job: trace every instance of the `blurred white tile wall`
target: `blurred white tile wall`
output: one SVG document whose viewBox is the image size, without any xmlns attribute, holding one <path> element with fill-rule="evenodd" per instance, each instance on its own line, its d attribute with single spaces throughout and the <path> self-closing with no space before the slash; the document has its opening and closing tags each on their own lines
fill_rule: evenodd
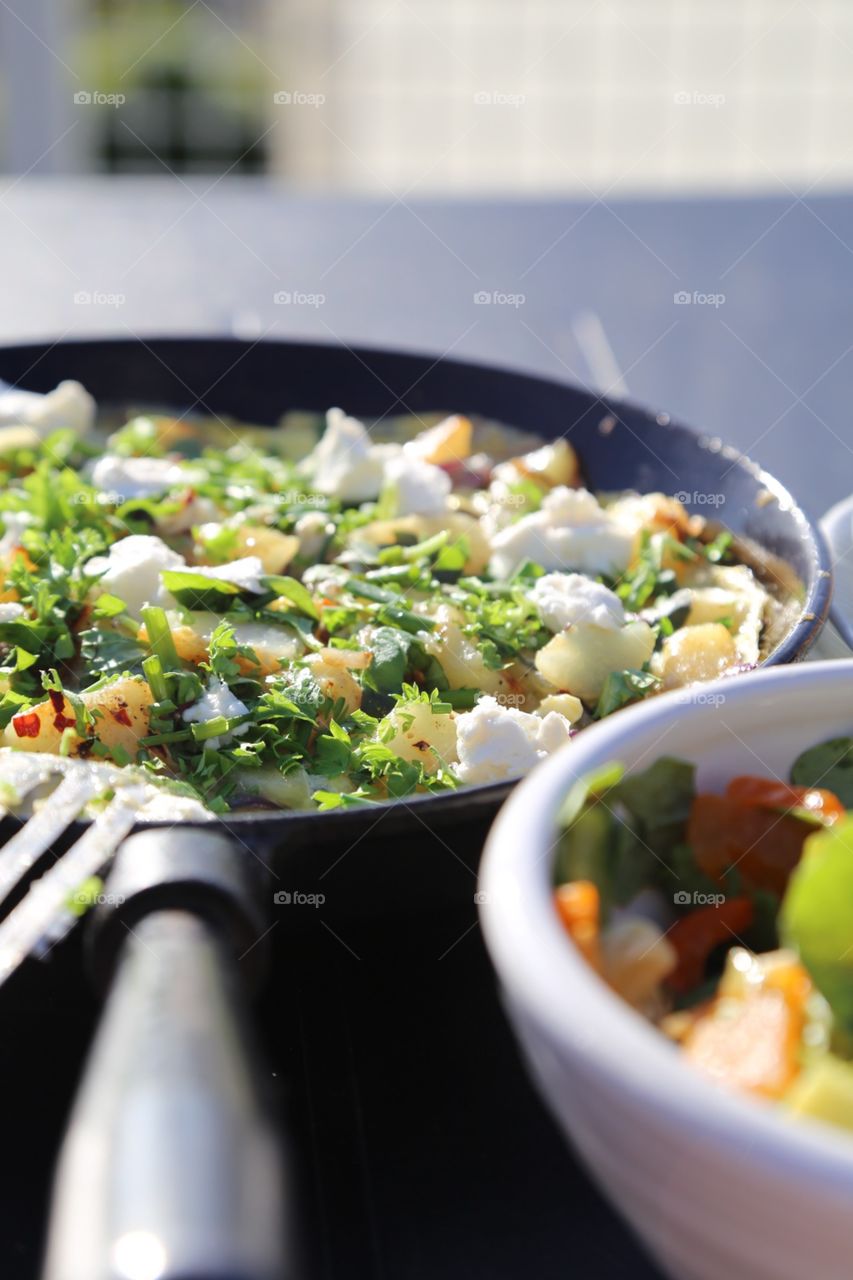
<svg viewBox="0 0 853 1280">
<path fill-rule="evenodd" d="M 269 42 L 265 51 L 281 100 L 271 108 L 278 125 L 270 136 L 275 170 L 297 181 L 355 191 L 604 193 L 716 190 L 842 189 L 852 185 L 853 2 L 846 0 L 585 0 L 269 0 Z"/>
</svg>

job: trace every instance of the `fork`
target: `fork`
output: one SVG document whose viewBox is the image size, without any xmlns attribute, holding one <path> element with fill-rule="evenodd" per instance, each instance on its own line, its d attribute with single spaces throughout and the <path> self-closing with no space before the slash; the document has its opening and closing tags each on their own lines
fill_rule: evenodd
<svg viewBox="0 0 853 1280">
<path fill-rule="evenodd" d="M 116 860 L 106 889 L 93 913 L 90 941 L 96 975 L 109 992 L 56 1169 L 43 1280 L 187 1280 L 279 1280 L 286 1235 L 280 1162 L 253 1040 L 244 1012 L 243 982 L 258 978 L 266 925 L 257 884 L 239 850 L 221 833 L 181 824 L 129 834 L 136 823 L 150 815 L 158 790 L 141 770 L 0 748 L 0 819 L 29 806 L 33 814 L 0 849 L 0 903 L 4 903 L 53 849 L 75 818 L 91 816 L 91 823 L 0 922 L 0 985 L 27 956 L 57 940 L 77 918 L 69 906 L 76 889 Z"/>
</svg>

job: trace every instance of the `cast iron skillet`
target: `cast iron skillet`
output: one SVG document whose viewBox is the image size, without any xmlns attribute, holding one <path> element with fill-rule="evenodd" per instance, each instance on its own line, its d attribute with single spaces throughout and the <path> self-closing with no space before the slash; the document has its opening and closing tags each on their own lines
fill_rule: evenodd
<svg viewBox="0 0 853 1280">
<path fill-rule="evenodd" d="M 687 508 L 708 515 L 710 509 L 689 499 L 695 494 L 723 495 L 724 503 L 711 511 L 737 534 L 744 534 L 790 563 L 806 587 L 800 618 L 765 661 L 772 665 L 800 659 L 819 632 L 827 614 L 831 590 L 829 559 L 820 533 L 779 483 L 742 455 L 669 419 L 629 404 L 601 399 L 581 388 L 512 371 L 411 354 L 319 344 L 198 338 L 71 341 L 0 349 L 0 379 L 45 392 L 67 377 L 80 380 L 101 404 L 158 403 L 274 424 L 286 409 L 323 410 L 333 403 L 356 415 L 370 416 L 442 410 L 478 414 L 552 438 L 565 435 L 578 452 L 590 489 L 656 491 L 687 495 Z M 229 816 L 226 826 L 254 848 L 270 850 L 287 841 L 289 871 L 301 889 L 316 888 L 320 875 L 339 901 L 365 898 L 365 876 L 371 906 L 429 893 L 438 865 L 447 871 L 449 853 L 468 862 L 468 851 L 454 837 L 460 827 L 484 830 L 511 787 L 499 783 L 381 806 L 320 813 L 278 812 Z M 430 854 L 419 872 L 402 854 L 422 847 L 426 833 L 434 832 L 445 854 Z M 342 856 L 358 844 L 358 857 Z M 393 836 L 394 852 L 385 847 Z"/>
<path fill-rule="evenodd" d="M 166 1280 L 269 1280 L 298 1272 L 291 1245 L 281 1243 L 290 1193 L 282 1183 L 238 981 L 262 952 L 276 895 L 283 905 L 322 894 L 324 925 L 336 914 L 399 912 L 412 904 L 471 900 L 480 833 L 508 792 L 503 785 L 330 814 L 237 814 L 218 824 L 139 833 L 121 848 L 91 931 L 95 962 L 109 994 L 58 1166 L 44 1280 L 86 1280 L 114 1274 L 119 1251 L 160 1248 L 169 1265 L 156 1270 Z M 566 435 L 577 450 L 590 488 L 722 495 L 724 523 L 790 563 L 806 586 L 802 615 L 767 660 L 772 664 L 802 657 L 825 620 L 831 589 L 828 561 L 820 536 L 781 485 L 731 450 L 633 406 L 603 401 L 577 388 L 512 372 L 421 356 L 305 344 L 198 339 L 136 339 L 19 347 L 0 350 L 0 379 L 45 392 L 65 378 L 78 378 L 103 405 L 154 402 L 272 424 L 289 407 L 321 411 L 333 403 L 364 417 L 442 410 L 478 414 L 552 438 Z"/>
</svg>

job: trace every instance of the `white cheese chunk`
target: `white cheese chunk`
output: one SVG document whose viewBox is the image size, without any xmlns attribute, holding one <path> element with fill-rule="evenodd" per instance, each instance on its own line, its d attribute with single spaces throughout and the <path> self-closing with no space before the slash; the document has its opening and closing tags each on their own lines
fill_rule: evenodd
<svg viewBox="0 0 853 1280">
<path fill-rule="evenodd" d="M 151 457 L 126 457 L 107 453 L 97 459 L 91 469 L 90 476 L 92 485 L 101 492 L 117 495 L 119 501 L 151 497 L 162 493 L 169 489 L 189 482 L 190 476 L 180 465 L 167 459 Z"/>
<path fill-rule="evenodd" d="M 201 699 L 183 713 L 183 720 L 188 723 L 206 723 L 219 717 L 232 718 L 247 714 L 249 708 L 235 696 L 226 683 L 217 677 L 212 677 Z M 214 749 L 230 741 L 233 737 L 245 734 L 250 726 L 240 725 L 220 736 L 215 736 L 206 740 L 207 744 Z"/>
<path fill-rule="evenodd" d="M 400 517 L 415 515 L 431 516 L 440 514 L 447 509 L 447 501 L 452 488 L 451 478 L 442 468 L 408 455 L 402 454 L 387 460 L 384 470 L 384 485 L 392 495 L 395 516 Z"/>
<path fill-rule="evenodd" d="M 402 453 L 401 446 L 393 444 L 375 444 L 363 424 L 335 407 L 327 412 L 327 426 L 323 436 L 301 466 L 317 491 L 353 503 L 376 499 L 383 487 L 386 462 Z"/>
<path fill-rule="evenodd" d="M 534 561 L 547 570 L 566 568 L 593 575 L 623 573 L 630 563 L 635 541 L 635 532 L 610 515 L 587 490 L 559 486 L 546 495 L 539 510 L 498 531 L 491 539 L 492 555 L 489 567 L 494 577 L 507 578 L 525 560 Z"/>
<path fill-rule="evenodd" d="M 131 535 L 118 541 L 111 546 L 108 554 L 94 557 L 86 563 L 86 574 L 100 575 L 96 590 L 116 595 L 124 601 L 131 616 L 139 619 L 143 607 L 152 604 L 168 607 L 175 604 L 174 599 L 161 583 L 161 573 L 165 570 L 186 568 L 185 559 L 157 537 L 152 535 Z"/>
<path fill-rule="evenodd" d="M 625 624 L 625 612 L 622 603 L 613 591 L 581 574 L 551 573 L 540 577 L 527 594 L 537 611 L 544 626 L 555 634 L 579 623 L 587 623 L 610 630 L 617 630 Z"/>
<path fill-rule="evenodd" d="M 4 623 L 14 621 L 23 616 L 26 612 L 24 606 L 16 602 L 6 602 L 0 603 L 0 623 Z"/>
<path fill-rule="evenodd" d="M 40 436 L 44 437 L 61 428 L 69 428 L 81 435 L 92 427 L 95 416 L 95 401 L 78 381 L 63 381 L 52 391 L 45 395 L 0 384 L 0 426 L 23 424 L 31 426 Z"/>
<path fill-rule="evenodd" d="M 555 711 L 542 717 L 505 707 L 492 697 L 483 697 L 471 711 L 456 717 L 458 764 L 451 766 L 460 781 L 469 784 L 481 784 L 502 781 L 524 775 L 552 752 L 570 740 L 571 732 L 568 721 Z"/>
<path fill-rule="evenodd" d="M 232 583 L 242 590 L 262 594 L 266 589 L 263 582 L 264 570 L 262 562 L 258 556 L 247 556 L 219 566 L 194 566 L 190 571 L 208 578 Z"/>
</svg>

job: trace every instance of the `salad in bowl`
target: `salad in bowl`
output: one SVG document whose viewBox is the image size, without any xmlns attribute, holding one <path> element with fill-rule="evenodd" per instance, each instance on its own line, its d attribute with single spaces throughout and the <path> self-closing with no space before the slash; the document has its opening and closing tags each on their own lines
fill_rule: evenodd
<svg viewBox="0 0 853 1280">
<path fill-rule="evenodd" d="M 853 659 L 780 667 L 657 698 L 593 728 L 525 780 L 505 804 L 488 838 L 480 879 L 481 921 L 508 1011 L 531 1071 L 551 1111 L 600 1184 L 655 1255 L 665 1273 L 679 1280 L 797 1280 L 806 1273 L 837 1280 L 849 1275 L 853 1233 L 849 1212 L 853 1183 L 851 1127 L 850 958 L 851 760 Z"/>
<path fill-rule="evenodd" d="M 659 493 L 592 493 L 583 486 L 583 463 L 566 439 L 552 441 L 457 414 L 383 422 L 376 432 L 338 408 L 317 416 L 289 414 L 278 429 L 159 413 L 101 414 L 81 384 L 65 382 L 48 394 L 0 391 L 0 586 L 0 727 L 5 751 L 58 753 L 136 768 L 191 804 L 222 813 L 239 808 L 334 809 L 505 781 L 521 776 L 588 725 L 658 693 L 749 670 L 765 658 L 800 609 L 801 587 L 789 566 Z"/>
<path fill-rule="evenodd" d="M 788 777 L 754 773 L 731 776 L 722 792 L 695 788 L 695 764 L 667 756 L 628 776 L 617 762 L 575 782 L 560 813 L 561 833 L 555 867 L 555 907 L 567 931 L 597 973 L 628 1002 L 651 1019 L 680 1048 L 686 1060 L 720 1085 L 779 1102 L 791 1114 L 812 1116 L 853 1130 L 853 814 L 853 737 L 843 735 L 807 748 L 792 762 Z"/>
</svg>

